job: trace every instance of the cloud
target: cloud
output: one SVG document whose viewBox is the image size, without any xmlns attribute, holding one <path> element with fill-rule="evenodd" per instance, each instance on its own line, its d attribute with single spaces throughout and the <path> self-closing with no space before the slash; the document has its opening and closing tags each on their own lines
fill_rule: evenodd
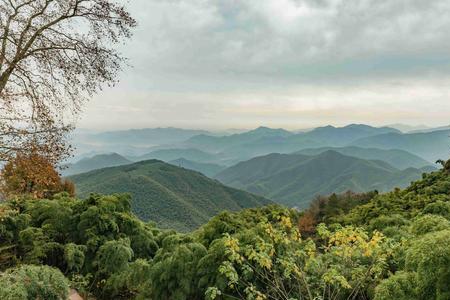
<svg viewBox="0 0 450 300">
<path fill-rule="evenodd" d="M 138 0 L 133 4 L 141 26 L 130 49 L 138 49 L 134 58 L 139 61 L 143 75 L 153 72 L 158 79 L 167 75 L 185 76 L 189 78 L 251 78 L 263 80 L 268 76 L 279 76 L 286 80 L 333 78 L 342 76 L 353 77 L 374 72 L 379 75 L 436 71 L 448 72 L 449 53 L 450 39 L 450 2 L 443 0 L 427 2 L 416 0 L 380 0 L 376 1 L 360 0 L 253 0 L 213 1 L 196 0 L 182 1 Z"/>
<path fill-rule="evenodd" d="M 100 126 L 106 124 L 93 120 L 93 111 L 105 110 L 116 114 L 130 106 L 134 109 L 119 116 L 115 124 L 126 126 L 152 126 L 157 124 L 237 127 L 227 121 L 251 125 L 282 123 L 293 124 L 301 118 L 306 122 L 345 122 L 355 115 L 379 123 L 380 117 L 370 117 L 367 112 L 372 110 L 395 121 L 395 116 L 402 120 L 413 122 L 430 120 L 433 112 L 438 116 L 429 122 L 445 121 L 444 113 L 450 114 L 448 99 L 450 72 L 450 2 L 446 0 L 242 0 L 132 0 L 129 7 L 140 23 L 133 40 L 121 49 L 134 67 L 123 74 L 121 83 L 115 90 L 99 95 L 87 109 L 87 114 L 82 123 L 88 126 Z M 439 111 L 426 108 L 427 102 L 440 107 Z M 132 119 L 124 119 L 128 112 Z"/>
</svg>

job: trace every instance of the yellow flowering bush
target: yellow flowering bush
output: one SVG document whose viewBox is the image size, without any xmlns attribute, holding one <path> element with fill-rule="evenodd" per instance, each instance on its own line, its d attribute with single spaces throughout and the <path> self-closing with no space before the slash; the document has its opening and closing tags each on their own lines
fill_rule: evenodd
<svg viewBox="0 0 450 300">
<path fill-rule="evenodd" d="M 296 228 L 292 226 L 293 222 L 288 216 L 280 216 L 276 222 L 267 223 L 262 222 L 253 227 L 233 235 L 225 234 L 222 240 L 225 251 L 225 259 L 218 270 L 226 279 L 228 284 L 225 289 L 220 290 L 216 287 L 207 294 L 207 299 L 232 299 L 236 297 L 240 299 L 282 299 L 288 300 L 299 299 L 343 299 L 361 296 L 366 296 L 375 285 L 382 280 L 387 271 L 387 262 L 393 252 L 394 244 L 380 232 L 374 232 L 370 235 L 361 228 L 347 227 L 341 227 L 335 230 L 331 230 L 324 225 L 318 225 L 317 230 L 320 241 L 314 241 L 310 239 L 302 239 L 300 234 Z"/>
</svg>

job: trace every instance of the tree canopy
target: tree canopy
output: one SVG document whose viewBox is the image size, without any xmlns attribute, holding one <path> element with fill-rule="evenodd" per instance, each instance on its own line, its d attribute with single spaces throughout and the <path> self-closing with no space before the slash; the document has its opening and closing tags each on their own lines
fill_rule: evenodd
<svg viewBox="0 0 450 300">
<path fill-rule="evenodd" d="M 54 194 L 65 191 L 72 195 L 75 195 L 75 187 L 69 180 L 61 178 L 52 162 L 45 156 L 34 150 L 27 154 L 23 153 L 19 153 L 3 167 L 0 173 L 0 191 L 3 198 L 26 195 L 36 198 L 52 197 Z"/>
</svg>

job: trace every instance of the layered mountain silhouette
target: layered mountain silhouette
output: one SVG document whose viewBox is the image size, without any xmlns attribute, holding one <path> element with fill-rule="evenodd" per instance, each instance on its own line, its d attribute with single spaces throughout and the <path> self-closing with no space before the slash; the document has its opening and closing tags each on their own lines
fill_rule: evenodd
<svg viewBox="0 0 450 300">
<path fill-rule="evenodd" d="M 431 132 L 403 134 L 393 133 L 382 134 L 359 139 L 351 143 L 351 145 L 368 148 L 391 149 L 395 149 L 404 150 L 419 156 L 429 161 L 434 162 L 439 159 L 447 159 L 450 155 L 450 130 L 439 130 Z"/>
<path fill-rule="evenodd" d="M 427 167 L 421 169 L 411 168 L 400 170 L 383 161 L 377 160 L 367 160 L 344 155 L 336 151 L 329 150 L 314 156 L 298 154 L 275 154 L 254 158 L 246 162 L 242 162 L 219 173 L 216 178 L 225 184 L 264 196 L 282 204 L 299 207 L 306 207 L 315 196 L 343 192 L 349 190 L 356 192 L 363 192 L 373 190 L 386 191 L 396 187 L 405 187 L 412 181 L 420 178 L 423 172 L 427 172 L 435 168 Z"/>
<path fill-rule="evenodd" d="M 261 127 L 251 131 L 243 133 L 220 137 L 208 135 L 203 135 L 195 136 L 187 140 L 184 144 L 187 147 L 202 149 L 209 152 L 219 154 L 222 164 L 231 165 L 258 156 L 274 153 L 289 153 L 303 149 L 309 148 L 332 147 L 342 147 L 354 142 L 362 138 L 389 133 L 396 133 L 401 134 L 399 130 L 387 127 L 378 128 L 365 125 L 352 124 L 344 127 L 335 127 L 331 126 L 321 127 L 306 132 L 294 133 L 281 129 L 272 129 L 265 127 Z"/>
<path fill-rule="evenodd" d="M 346 147 L 332 147 L 314 148 L 304 149 L 293 153 L 295 154 L 316 155 L 330 150 L 335 151 L 348 156 L 351 156 L 363 159 L 374 160 L 380 160 L 386 162 L 395 167 L 399 169 L 405 169 L 410 167 L 421 168 L 432 164 L 418 156 L 403 150 L 391 149 L 390 150 L 373 148 L 366 148 L 351 146 Z"/>
</svg>

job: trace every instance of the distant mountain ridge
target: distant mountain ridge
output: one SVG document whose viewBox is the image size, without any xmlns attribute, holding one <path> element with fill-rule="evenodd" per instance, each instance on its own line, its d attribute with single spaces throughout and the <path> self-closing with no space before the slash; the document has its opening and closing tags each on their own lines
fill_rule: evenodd
<svg viewBox="0 0 450 300">
<path fill-rule="evenodd" d="M 211 134 L 207 131 L 201 130 L 183 129 L 171 127 L 165 128 L 154 128 L 134 129 L 118 131 L 113 131 L 98 133 L 93 136 L 96 141 L 100 141 L 115 144 L 119 141 L 120 143 L 153 145 L 151 144 L 169 144 L 183 141 L 193 136 L 201 134 Z"/>
<path fill-rule="evenodd" d="M 448 126 L 443 126 L 431 128 L 429 128 L 414 130 L 407 133 L 429 133 L 434 131 L 449 130 L 450 130 L 450 125 L 446 125 Z"/>
<path fill-rule="evenodd" d="M 283 129 L 273 129 L 266 127 L 260 127 L 253 130 L 248 131 L 243 133 L 239 133 L 227 136 L 219 136 L 208 135 L 204 134 L 195 136 L 187 140 L 185 144 L 189 145 L 193 145 L 200 148 L 212 151 L 218 151 L 244 143 L 254 142 L 262 138 L 275 137 L 285 137 L 290 136 L 295 134 Z"/>
<path fill-rule="evenodd" d="M 223 210 L 237 211 L 241 209 L 270 204 L 274 202 L 259 196 L 225 186 L 217 181 L 209 178 L 200 173 L 171 165 L 158 160 L 149 160 L 128 165 L 101 169 L 70 177 L 76 185 L 78 196 L 85 197 L 91 193 L 111 194 L 116 193 L 129 193 L 133 196 L 132 205 L 133 210 L 141 219 L 154 221 L 164 228 L 172 228 L 184 231 L 188 231 L 194 229 L 208 221 L 211 217 Z"/>
<path fill-rule="evenodd" d="M 294 133 L 281 129 L 273 129 L 265 127 L 260 127 L 254 130 L 244 133 L 221 137 L 205 135 L 194 136 L 183 144 L 187 147 L 201 149 L 214 153 L 220 154 L 225 164 L 229 165 L 255 157 L 273 153 L 289 153 L 303 149 L 308 148 L 329 147 L 327 146 L 337 147 L 346 145 L 361 138 L 386 133 L 400 133 L 400 131 L 392 128 L 384 127 L 378 128 L 360 124 L 352 124 L 344 127 L 336 127 L 330 126 L 320 127 L 306 132 Z"/>
<path fill-rule="evenodd" d="M 84 158 L 75 163 L 67 165 L 67 168 L 62 170 L 62 176 L 69 176 L 107 167 L 111 167 L 130 164 L 132 162 L 124 157 L 116 153 L 111 153 L 109 154 L 102 154 L 91 156 L 93 157 Z"/>
<path fill-rule="evenodd" d="M 366 160 L 343 155 L 335 151 L 328 150 L 315 156 L 310 156 L 299 154 L 272 154 L 252 159 L 238 164 L 219 173 L 216 178 L 225 184 L 264 196 L 280 203 L 291 206 L 306 207 L 315 196 L 343 192 L 350 190 L 357 192 L 361 192 L 373 190 L 386 191 L 396 187 L 404 187 L 412 181 L 420 178 L 423 172 L 426 172 L 433 168 L 428 167 L 421 169 L 409 168 L 405 170 L 399 170 L 385 162 L 377 160 Z"/>
<path fill-rule="evenodd" d="M 187 169 L 196 171 L 201 173 L 211 178 L 218 174 L 219 172 L 223 171 L 226 167 L 221 165 L 209 163 L 202 163 L 188 160 L 184 158 L 183 158 L 178 159 L 167 162 L 173 165 Z"/>
<path fill-rule="evenodd" d="M 404 133 L 410 133 L 414 131 L 428 130 L 432 129 L 431 128 L 425 125 L 411 125 L 399 123 L 395 123 L 397 124 L 390 124 L 385 126 L 390 127 L 399 130 Z"/>
<path fill-rule="evenodd" d="M 384 134 L 362 138 L 351 143 L 350 145 L 366 148 L 395 149 L 404 150 L 419 156 L 431 162 L 434 162 L 439 159 L 447 159 L 450 155 L 450 130 L 439 130 L 435 131 L 422 133 L 411 133 L 407 134 L 391 133 Z"/>
<path fill-rule="evenodd" d="M 102 144 L 102 138 L 92 140 L 93 145 L 87 144 L 83 145 L 84 150 L 99 152 L 112 152 L 104 149 L 110 149 L 133 161 L 138 161 L 150 159 L 159 159 L 167 162 L 183 158 L 193 162 L 232 166 L 239 162 L 246 161 L 252 158 L 273 153 L 290 153 L 313 148 L 341 148 L 345 147 L 374 148 L 385 150 L 399 150 L 406 151 L 431 163 L 439 159 L 450 157 L 449 145 L 450 141 L 445 130 L 413 134 L 405 134 L 397 129 L 385 126 L 379 128 L 361 124 L 351 124 L 343 127 L 325 126 L 302 132 L 293 132 L 286 130 L 261 127 L 243 133 L 219 135 L 205 131 L 187 130 L 172 128 L 142 129 L 144 133 L 148 132 L 155 134 L 155 138 L 143 138 L 149 135 L 132 134 L 123 140 L 113 139 L 121 144 Z M 411 167 L 418 167 L 417 160 L 408 155 L 408 159 L 400 158 L 404 163 L 393 163 L 393 160 L 385 160 L 399 168 Z M 89 137 L 106 136 L 111 133 L 100 133 Z M 168 139 L 176 142 L 166 144 L 160 144 Z M 117 137 L 121 134 L 127 135 L 128 131 L 119 131 Z M 407 164 L 410 159 L 414 161 L 412 165 Z M 171 134 L 176 135 L 176 139 L 172 139 Z M 156 144 L 159 146 L 150 146 L 146 144 Z M 135 138 L 140 141 L 133 144 Z M 373 158 L 361 156 L 355 155 L 361 158 Z M 140 132 L 132 129 L 131 133 Z M 166 137 L 164 132 L 171 133 Z M 162 138 L 156 138 L 159 133 Z"/>
<path fill-rule="evenodd" d="M 432 163 L 425 160 L 418 156 L 403 150 L 391 149 L 364 148 L 353 146 L 346 147 L 332 147 L 314 148 L 304 149 L 293 153 L 293 154 L 316 155 L 330 150 L 335 151 L 347 156 L 350 156 L 362 159 L 373 160 L 380 160 L 386 162 L 395 167 L 401 170 L 412 167 L 417 168 L 421 168 L 432 165 Z"/>
<path fill-rule="evenodd" d="M 186 141 L 187 145 L 206 147 L 205 149 L 220 150 L 237 145 L 244 145 L 253 142 L 258 142 L 271 141 L 274 139 L 285 144 L 294 144 L 299 140 L 314 140 L 319 143 L 336 144 L 345 144 L 363 137 L 387 133 L 400 133 L 399 130 L 387 127 L 378 128 L 360 124 L 351 124 L 344 127 L 335 127 L 331 126 L 319 127 L 307 132 L 293 133 L 283 129 L 273 129 L 265 127 L 260 127 L 254 130 L 243 133 L 220 137 L 208 135 L 201 135 L 195 136 Z"/>
<path fill-rule="evenodd" d="M 161 160 L 167 162 L 178 159 L 182 158 L 193 161 L 200 162 L 214 162 L 218 161 L 218 157 L 212 154 L 198 149 L 192 148 L 172 148 L 170 149 L 164 149 L 156 150 L 138 157 L 129 157 L 134 161 L 141 161 L 145 160 L 156 159 Z"/>
<path fill-rule="evenodd" d="M 321 143 L 326 143 L 330 145 L 337 146 L 343 146 L 356 140 L 367 137 L 381 134 L 390 133 L 402 133 L 398 130 L 393 128 L 385 127 L 373 127 L 368 125 L 360 124 L 352 124 L 342 127 L 334 127 L 332 126 L 320 127 L 308 132 L 302 134 Z"/>
<path fill-rule="evenodd" d="M 91 151 L 107 153 L 110 152 L 116 152 L 124 156 L 139 156 L 144 154 L 150 152 L 152 148 L 168 145 L 178 144 L 194 136 L 202 134 L 213 134 L 208 131 L 202 130 L 185 129 L 170 127 L 165 128 L 149 128 L 122 130 L 102 132 L 93 132 L 85 130 L 74 132 L 72 139 L 73 143 L 79 156 Z"/>
</svg>

